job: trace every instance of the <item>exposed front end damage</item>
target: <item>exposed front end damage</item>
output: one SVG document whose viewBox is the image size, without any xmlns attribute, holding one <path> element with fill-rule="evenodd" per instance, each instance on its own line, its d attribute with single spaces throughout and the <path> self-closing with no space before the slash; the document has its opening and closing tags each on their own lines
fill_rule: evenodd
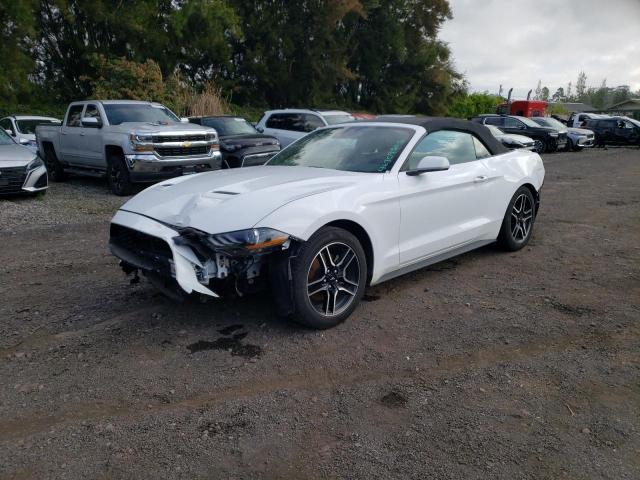
<svg viewBox="0 0 640 480">
<path fill-rule="evenodd" d="M 268 284 L 270 278 L 276 279 L 277 286 L 285 286 L 289 268 L 289 261 L 299 241 L 285 233 L 265 228 L 250 229 L 213 235 L 191 228 L 183 228 L 165 224 L 131 212 L 120 210 L 111 223 L 110 250 L 118 258 L 125 273 L 138 276 L 139 271 L 165 294 L 174 299 L 181 299 L 187 294 L 197 293 L 213 297 L 235 295 L 239 296 L 262 289 Z"/>
</svg>

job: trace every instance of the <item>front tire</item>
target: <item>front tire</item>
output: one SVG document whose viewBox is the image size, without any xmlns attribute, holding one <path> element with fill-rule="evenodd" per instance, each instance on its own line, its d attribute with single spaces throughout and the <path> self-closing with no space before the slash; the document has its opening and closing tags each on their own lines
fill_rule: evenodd
<svg viewBox="0 0 640 480">
<path fill-rule="evenodd" d="M 533 151 L 539 154 L 541 154 L 545 152 L 547 147 L 545 141 L 541 139 L 534 139 L 534 147 Z"/>
<path fill-rule="evenodd" d="M 109 159 L 107 171 L 107 176 L 109 188 L 112 193 L 118 196 L 126 196 L 131 194 L 133 190 L 133 185 L 131 181 L 128 169 L 122 156 L 118 155 L 112 155 Z"/>
<path fill-rule="evenodd" d="M 536 216 L 534 196 L 529 188 L 522 186 L 516 191 L 509 204 L 504 217 L 498 239 L 498 244 L 507 251 L 516 251 L 521 249 L 528 244 L 532 235 L 534 223 Z"/>
<path fill-rule="evenodd" d="M 358 305 L 364 293 L 367 280 L 367 269 L 366 256 L 360 243 L 354 235 L 344 229 L 326 226 L 314 234 L 300 249 L 292 265 L 292 297 L 294 310 L 293 320 L 311 328 L 325 329 L 338 325 L 348 318 Z"/>
<path fill-rule="evenodd" d="M 54 182 L 61 182 L 67 180 L 68 176 L 63 167 L 60 163 L 54 150 L 54 148 L 50 145 L 46 145 L 44 148 L 44 159 L 45 165 L 47 169 L 48 177 Z"/>
</svg>

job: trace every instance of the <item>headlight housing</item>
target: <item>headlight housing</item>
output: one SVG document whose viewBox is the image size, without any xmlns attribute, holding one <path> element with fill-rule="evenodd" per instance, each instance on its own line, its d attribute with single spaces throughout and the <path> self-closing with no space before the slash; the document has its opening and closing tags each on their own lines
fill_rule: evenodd
<svg viewBox="0 0 640 480">
<path fill-rule="evenodd" d="M 556 138 L 560 135 L 556 132 L 551 132 L 550 131 L 549 136 L 553 138 Z"/>
<path fill-rule="evenodd" d="M 229 152 L 234 152 L 242 147 L 236 144 L 232 144 L 220 143 L 220 146 L 225 150 Z"/>
<path fill-rule="evenodd" d="M 285 233 L 271 228 L 262 227 L 211 235 L 191 228 L 187 228 L 180 231 L 181 235 L 175 239 L 176 244 L 192 246 L 197 252 L 202 253 L 201 246 L 211 251 L 223 252 L 233 255 L 243 256 L 247 255 L 269 253 L 287 249 L 290 244 L 291 236 Z"/>
<path fill-rule="evenodd" d="M 135 134 L 130 134 L 130 139 L 132 146 L 133 150 L 138 152 L 143 151 L 153 151 L 154 147 L 153 146 L 153 136 L 151 135 L 137 134 L 133 133 Z"/>
<path fill-rule="evenodd" d="M 34 170 L 42 166 L 44 166 L 44 163 L 40 157 L 36 156 L 27 166 L 27 170 L 29 171 Z"/>
</svg>

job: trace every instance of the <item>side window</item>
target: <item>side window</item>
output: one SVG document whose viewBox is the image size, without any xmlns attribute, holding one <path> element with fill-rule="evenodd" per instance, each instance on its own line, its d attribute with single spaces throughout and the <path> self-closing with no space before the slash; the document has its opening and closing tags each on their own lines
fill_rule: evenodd
<svg viewBox="0 0 640 480">
<path fill-rule="evenodd" d="M 70 107 L 67 118 L 66 122 L 66 126 L 71 127 L 81 127 L 81 114 L 82 116 L 83 105 L 75 105 Z"/>
<path fill-rule="evenodd" d="M 101 117 L 98 109 L 96 105 L 90 104 L 88 104 L 85 111 L 84 116 L 84 117 L 95 118 L 101 119 Z"/>
<path fill-rule="evenodd" d="M 293 125 L 294 121 L 293 117 L 298 116 L 293 114 L 274 114 L 270 116 L 266 123 L 266 127 L 269 128 L 287 130 L 294 130 Z"/>
<path fill-rule="evenodd" d="M 7 118 L 0 120 L 0 127 L 5 130 L 9 130 L 11 133 L 11 135 L 15 135 L 15 130 L 13 127 L 11 120 Z"/>
<path fill-rule="evenodd" d="M 455 131 L 441 130 L 429 134 L 418 143 L 409 157 L 402 170 L 404 170 L 416 168 L 420 160 L 426 156 L 442 156 L 447 158 L 451 165 L 469 162 L 477 160 L 476 151 L 474 147 L 473 136 L 467 133 L 459 132 Z"/>
<path fill-rule="evenodd" d="M 486 158 L 492 156 L 490 152 L 488 150 L 483 143 L 474 136 L 472 136 L 473 142 L 475 149 L 476 157 L 477 159 L 481 159 Z"/>
<path fill-rule="evenodd" d="M 303 131 L 308 132 L 314 131 L 315 129 L 320 128 L 325 126 L 323 122 L 317 115 L 309 114 L 302 114 L 301 116 L 302 118 L 304 129 Z"/>
<path fill-rule="evenodd" d="M 506 117 L 508 118 L 505 118 L 505 124 L 506 128 L 520 128 L 523 124 L 518 120 L 510 117 Z"/>
<path fill-rule="evenodd" d="M 504 126 L 504 117 L 486 117 L 485 124 L 492 125 L 500 127 L 500 126 Z"/>
</svg>

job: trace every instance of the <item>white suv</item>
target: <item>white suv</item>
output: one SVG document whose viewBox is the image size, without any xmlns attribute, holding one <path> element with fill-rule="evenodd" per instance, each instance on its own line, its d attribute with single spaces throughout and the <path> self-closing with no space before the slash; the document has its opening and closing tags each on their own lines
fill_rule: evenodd
<svg viewBox="0 0 640 480">
<path fill-rule="evenodd" d="M 35 130 L 38 125 L 60 125 L 60 120 L 50 117 L 14 115 L 0 119 L 0 127 L 4 129 L 6 133 L 12 136 L 16 142 L 27 147 L 35 153 L 37 150 Z"/>
<path fill-rule="evenodd" d="M 284 109 L 282 110 L 274 110 L 266 112 L 256 126 L 256 129 L 260 132 L 277 138 L 283 148 L 298 139 L 319 128 L 331 125 L 353 121 L 354 117 L 347 112 L 341 111 L 323 111 L 304 109 Z"/>
</svg>

